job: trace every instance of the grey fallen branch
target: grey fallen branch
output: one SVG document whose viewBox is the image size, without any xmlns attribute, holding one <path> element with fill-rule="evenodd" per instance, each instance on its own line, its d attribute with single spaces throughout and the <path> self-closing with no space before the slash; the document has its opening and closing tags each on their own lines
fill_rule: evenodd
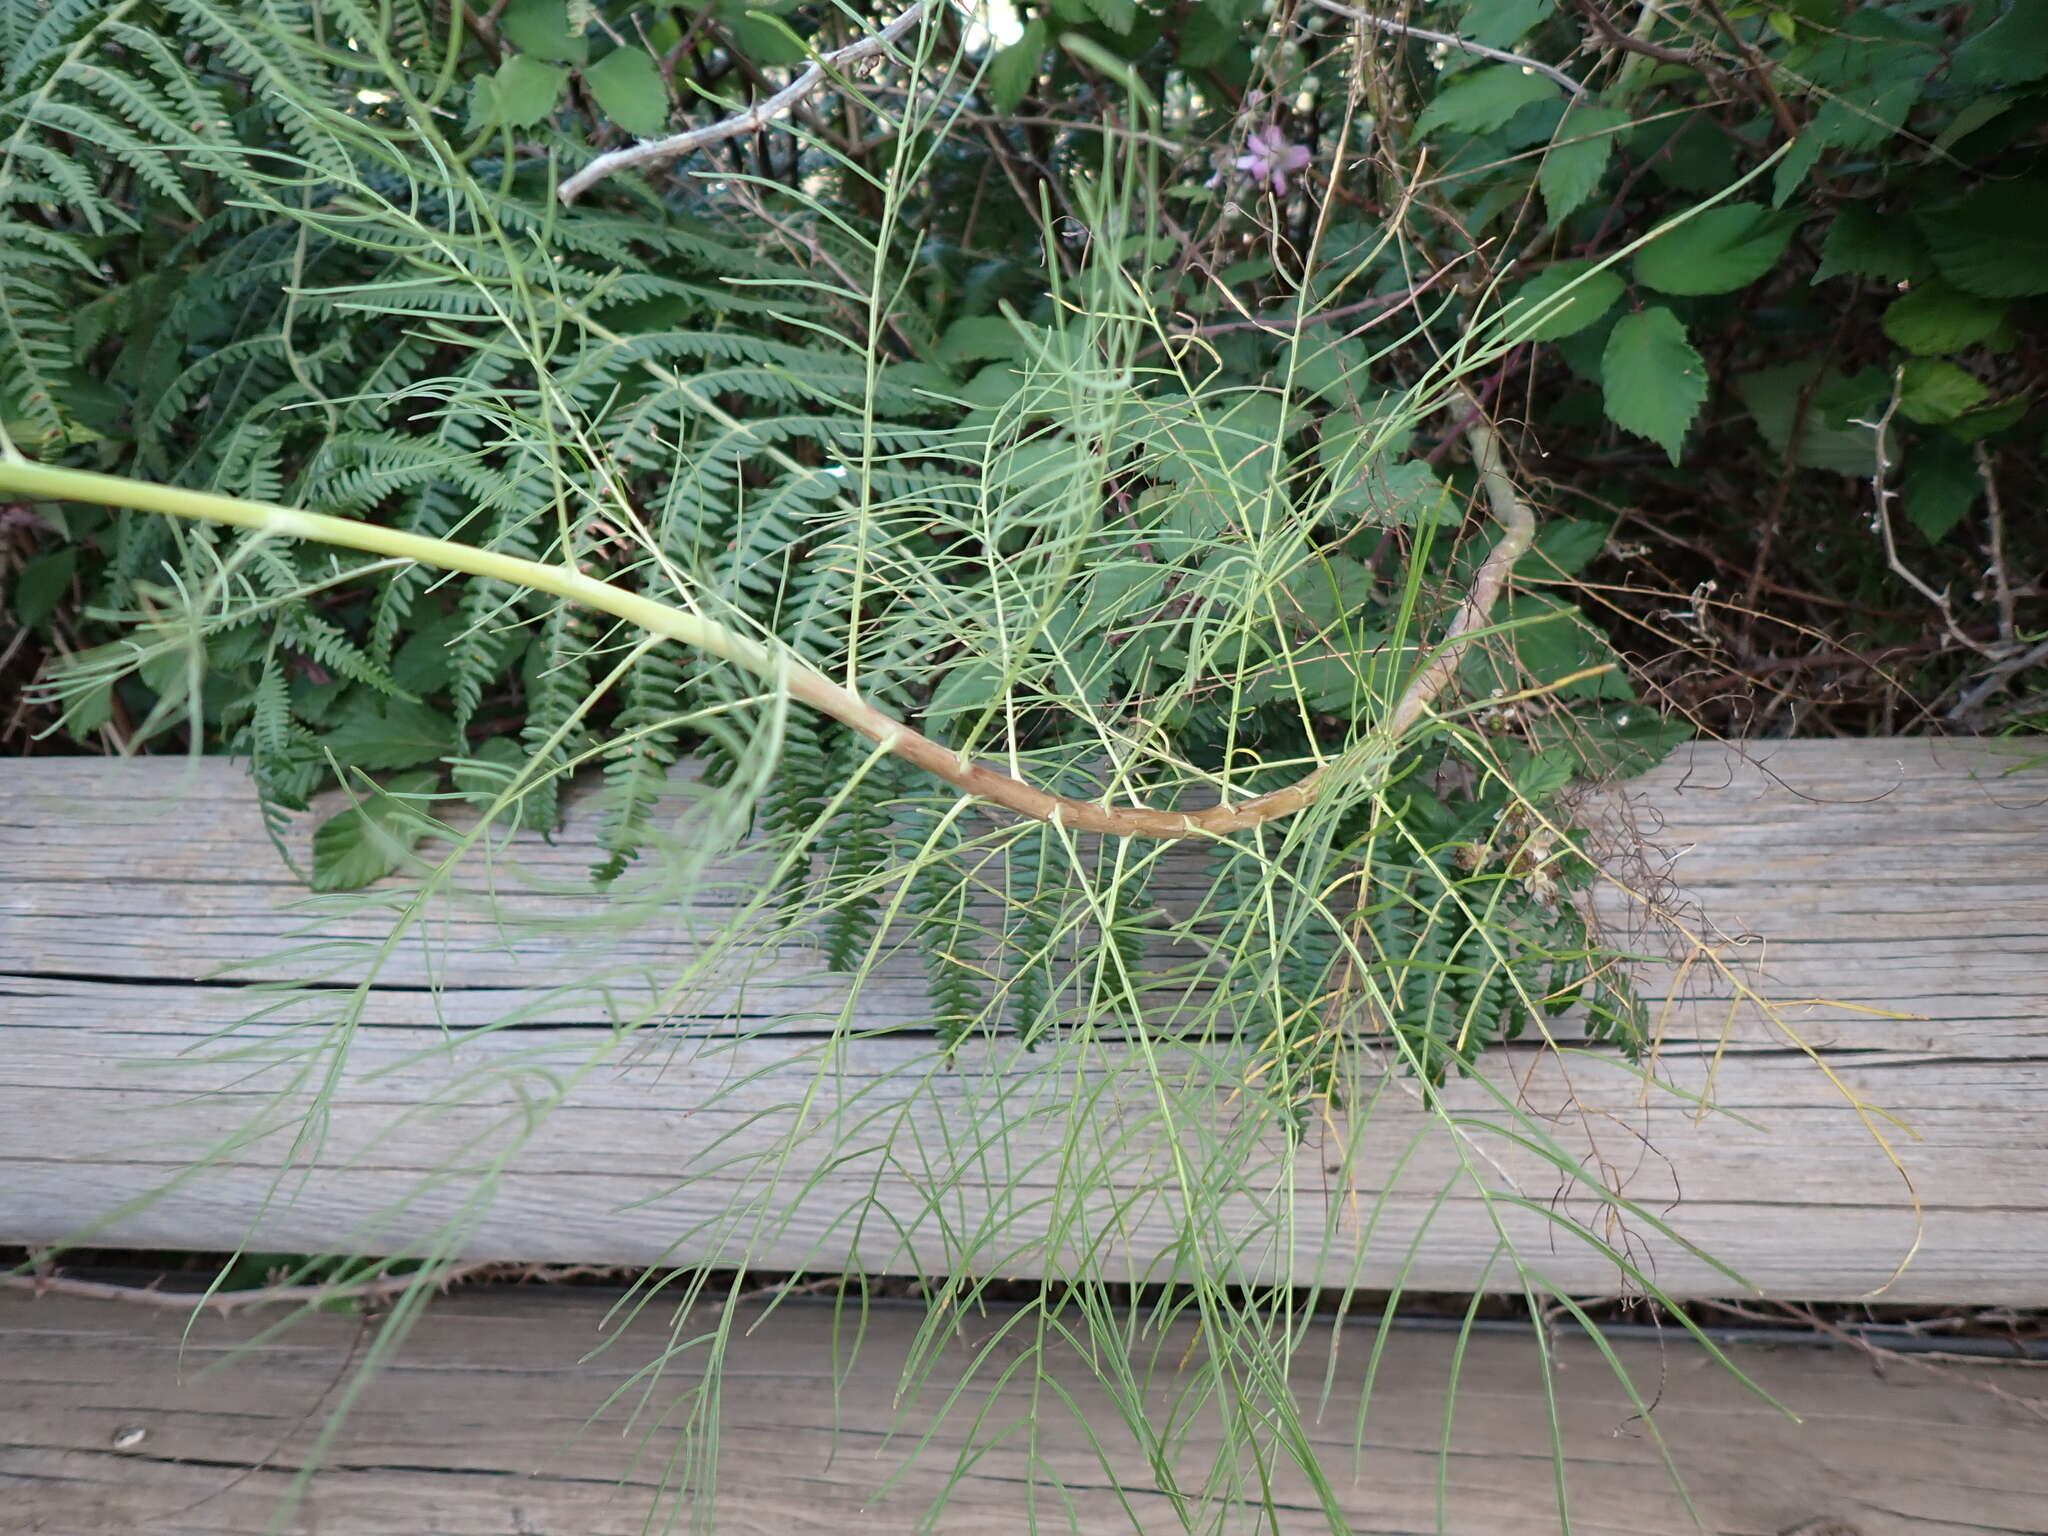
<svg viewBox="0 0 2048 1536">
<path fill-rule="evenodd" d="M 602 179 L 618 171 L 663 162 L 757 130 L 786 113 L 821 86 L 830 75 L 839 74 L 867 60 L 885 54 L 921 20 L 936 0 L 921 0 L 880 30 L 840 49 L 819 56 L 787 86 L 738 113 L 716 123 L 660 139 L 647 140 L 600 155 L 561 184 L 557 195 L 568 205 Z"/>
<path fill-rule="evenodd" d="M 1575 98 L 1584 95 L 1586 88 L 1572 76 L 1548 63 L 1451 34 L 1423 28 L 1341 4 L 1334 0 L 1311 0 L 1319 9 L 1375 29 L 1387 35 L 1414 39 L 1458 50 L 1477 56 L 1535 71 L 1559 84 Z"/>
<path fill-rule="evenodd" d="M 468 1264 L 419 1274 L 385 1275 L 366 1281 L 333 1285 L 278 1285 L 245 1290 L 179 1291 L 95 1281 L 58 1274 L 0 1275 L 0 1289 L 25 1291 L 35 1295 L 56 1295 L 188 1311 L 210 1311 L 224 1315 L 247 1307 L 274 1305 L 317 1306 L 333 1302 L 380 1299 L 425 1286 L 442 1290 L 494 1267 L 489 1264 Z"/>
</svg>

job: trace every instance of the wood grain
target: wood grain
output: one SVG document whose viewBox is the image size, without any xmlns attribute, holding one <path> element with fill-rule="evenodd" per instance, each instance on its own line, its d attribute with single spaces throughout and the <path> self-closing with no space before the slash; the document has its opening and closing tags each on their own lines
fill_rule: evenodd
<svg viewBox="0 0 2048 1536">
<path fill-rule="evenodd" d="M 497 1291 L 436 1302 L 353 1408 L 291 1518 L 271 1524 L 365 1340 L 358 1321 L 322 1315 L 265 1338 L 258 1320 L 201 1318 L 87 1302 L 0 1295 L 0 1347 L 10 1386 L 0 1397 L 0 1527 L 55 1536 L 371 1536 L 432 1531 L 438 1536 L 640 1536 L 649 1510 L 675 1499 L 662 1474 L 677 1437 L 649 1422 L 682 1404 L 703 1370 L 700 1350 L 673 1359 L 637 1428 L 611 1398 L 670 1343 L 670 1318 L 649 1311 L 607 1335 L 603 1295 Z M 1802 1418 L 1796 1424 L 1755 1398 L 1690 1342 L 1618 1341 L 1620 1361 L 1653 1411 L 1702 1521 L 1696 1528 L 1616 1377 L 1590 1344 L 1567 1335 L 1556 1346 L 1558 1418 L 1572 1528 L 1584 1536 L 1771 1536 L 1807 1519 L 1843 1520 L 1859 1536 L 2039 1536 L 2048 1528 L 2039 1377 L 1997 1366 L 1878 1367 L 1860 1353 L 1740 1347 L 1737 1365 Z M 969 1317 L 934 1359 L 927 1388 L 903 1379 L 922 1312 L 904 1305 L 873 1310 L 857 1355 L 826 1305 L 795 1302 L 757 1329 L 745 1311 L 724 1370 L 715 1484 L 693 1501 L 700 1528 L 731 1536 L 911 1531 L 952 1483 L 931 1531 L 1004 1536 L 1030 1528 L 1098 1535 L 1184 1529 L 1155 1471 L 1090 1367 L 1058 1347 L 1045 1361 L 1070 1403 L 999 1373 L 1015 1356 L 1006 1344 L 975 1365 L 1005 1319 L 1000 1312 Z M 1310 1440 L 1346 1528 L 1360 1536 L 1437 1531 L 1436 1489 L 1453 1340 L 1441 1334 L 1393 1333 L 1352 1458 L 1372 1329 L 1312 1335 L 1299 1362 L 1305 1404 L 1332 1370 L 1328 1408 L 1309 1412 Z M 1477 1335 L 1464 1358 L 1444 1473 L 1447 1536 L 1538 1536 L 1559 1531 L 1548 1415 L 1534 1341 L 1524 1336 Z M 1298 1469 L 1279 1458 L 1273 1497 L 1288 1536 L 1333 1529 Z M 1214 1413 L 1194 1413 L 1168 1465 L 1196 1488 L 1220 1454 Z M 1178 1338 L 1159 1353 L 1143 1399 L 1156 1426 L 1189 1359 Z M 1246 1505 L 1227 1499 L 1198 1513 L 1193 1529 L 1258 1530 Z M 943 1394 L 965 1378 L 971 1382 L 946 1412 Z"/>
<path fill-rule="evenodd" d="M 337 1062 L 334 991 L 247 1023 L 267 981 L 358 973 L 379 922 L 323 917 L 278 861 L 232 764 L 41 759 L 8 764 L 0 793 L 0 1236 L 40 1243 L 93 1228 L 105 1244 L 288 1251 L 417 1246 L 441 1229 L 464 1256 L 641 1263 L 748 1255 L 763 1267 L 944 1272 L 967 1250 L 1001 1273 L 1070 1273 L 1087 1248 L 1119 1272 L 1158 1279 L 1186 1265 L 1190 1240 L 1213 1268 L 1304 1283 L 1408 1283 L 1447 1290 L 1509 1281 L 1489 1265 L 1505 1229 L 1556 1289 L 1597 1294 L 1627 1287 L 1611 1260 L 1552 1225 L 1560 1211 L 1635 1256 L 1676 1295 L 1729 1295 L 1728 1277 L 1497 1133 L 1505 1116 L 1476 1084 L 1456 1091 L 1473 1133 L 1451 1137 L 1393 1080 L 1374 1113 L 1332 1122 L 1294 1159 L 1228 1095 L 1227 1049 L 1183 1061 L 1171 1119 L 1107 1044 L 1020 1054 L 1000 1042 L 950 1070 L 934 1053 L 917 955 L 888 956 L 853 998 L 798 940 L 718 957 L 709 939 L 749 892 L 744 867 L 690 905 L 642 889 L 634 929 L 593 949 L 574 932 L 591 845 L 588 826 L 510 847 L 490 871 L 504 919 L 453 898 L 367 993 L 326 1113 L 304 1137 L 307 1094 Z M 1561 1157 L 1779 1296 L 1937 1301 L 2048 1304 L 2048 1017 L 2048 774 L 1993 743 L 1765 743 L 1747 762 L 1717 748 L 1692 750 L 1614 799 L 1654 846 L 1625 869 L 1723 946 L 1743 983 L 1785 1003 L 1772 1021 L 1736 1004 L 1728 977 L 1701 966 L 1674 973 L 1659 1074 L 1729 1112 L 1705 1117 L 1592 1055 L 1503 1052 L 1492 1079 L 1544 1118 Z M 1228 1198 L 1204 1204 L 1186 1174 L 1188 1158 L 1243 1157 Z M 614 984 L 605 1008 L 587 987 L 600 964 Z M 1858 1109 L 1850 1094 L 1899 1115 L 1908 1131 Z M 661 1026 L 612 1029 L 606 1007 Z"/>
</svg>

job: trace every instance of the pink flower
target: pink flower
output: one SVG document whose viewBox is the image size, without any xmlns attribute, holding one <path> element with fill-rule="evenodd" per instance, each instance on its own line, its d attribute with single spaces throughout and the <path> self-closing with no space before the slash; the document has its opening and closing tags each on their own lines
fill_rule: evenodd
<svg viewBox="0 0 2048 1536">
<path fill-rule="evenodd" d="M 1247 152 L 1235 160 L 1236 169 L 1249 175 L 1255 182 L 1268 184 L 1276 194 L 1285 195 L 1289 187 L 1289 176 L 1307 168 L 1312 158 L 1306 146 L 1289 142 L 1279 125 L 1269 125 L 1254 132 L 1247 142 Z"/>
</svg>

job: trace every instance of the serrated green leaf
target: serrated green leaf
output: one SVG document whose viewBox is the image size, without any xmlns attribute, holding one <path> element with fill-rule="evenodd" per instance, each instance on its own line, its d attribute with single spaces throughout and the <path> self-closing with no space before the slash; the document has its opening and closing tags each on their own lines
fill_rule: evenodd
<svg viewBox="0 0 2048 1536">
<path fill-rule="evenodd" d="M 1931 543 L 1940 541 L 1969 514 L 1983 488 L 1970 449 L 1937 434 L 1915 445 L 1910 452 L 1908 470 L 1902 486 L 1902 502 L 1906 517 Z"/>
<path fill-rule="evenodd" d="M 1725 293 L 1747 286 L 1768 272 L 1781 257 L 1798 222 L 1795 216 L 1779 214 L 1758 204 L 1741 203 L 1710 208 L 1657 238 L 1634 258 L 1636 279 L 1661 292 L 1686 296 Z"/>
<path fill-rule="evenodd" d="M 1555 143 L 1544 158 L 1538 174 L 1538 182 L 1551 224 L 1556 225 L 1588 200 L 1599 185 L 1616 141 L 1616 130 L 1629 123 L 1629 113 L 1614 108 L 1588 106 L 1571 108 L 1560 123 Z"/>
<path fill-rule="evenodd" d="M 410 852 L 434 827 L 421 809 L 396 797 L 428 792 L 437 778 L 432 772 L 402 775 L 384 788 L 368 791 L 359 803 L 331 817 L 316 829 L 312 840 L 313 865 L 311 887 L 321 892 L 357 889 L 398 869 Z"/>
<path fill-rule="evenodd" d="M 1282 700 L 1300 699 L 1312 710 L 1356 714 L 1368 697 L 1369 666 L 1354 654 L 1322 651 L 1273 666 L 1259 676 L 1256 687 L 1246 689 L 1246 703 L 1259 702 L 1261 694 Z M 1384 636 L 1361 637 L 1361 649 L 1387 642 Z"/>
<path fill-rule="evenodd" d="M 1360 339 L 1340 337 L 1323 341 L 1312 331 L 1303 338 L 1293 377 L 1294 386 L 1310 391 L 1333 405 L 1348 406 L 1367 381 L 1368 350 Z"/>
<path fill-rule="evenodd" d="M 1491 47 L 1507 48 L 1519 41 L 1536 25 L 1555 10 L 1557 0 L 1467 0 L 1457 29 L 1460 37 Z"/>
<path fill-rule="evenodd" d="M 586 56 L 587 45 L 579 29 L 572 29 L 566 0 L 510 0 L 499 20 L 500 35 L 511 45 L 536 59 L 561 63 L 581 63 Z"/>
<path fill-rule="evenodd" d="M 1572 260 L 1555 263 L 1520 287 L 1504 309 L 1504 319 L 1510 333 L 1537 342 L 1556 341 L 1575 334 L 1598 322 L 1625 292 L 1625 282 L 1611 268 L 1595 272 L 1591 261 Z M 1534 317 L 1533 322 L 1518 319 L 1521 315 Z M 1567 297 L 1557 297 L 1568 287 L 1571 291 Z"/>
<path fill-rule="evenodd" d="M 1705 363 L 1688 339 L 1686 328 L 1669 309 L 1660 306 L 1622 317 L 1614 326 L 1601 359 L 1605 413 L 1616 424 L 1663 447 L 1673 464 L 1678 463 L 1684 435 L 1709 393 Z"/>
<path fill-rule="evenodd" d="M 1898 407 L 1899 413 L 1909 420 L 1925 425 L 1935 425 L 1953 420 L 1983 403 L 1990 393 L 1983 383 L 1957 364 L 1941 359 L 1914 358 L 1903 366 Z"/>
<path fill-rule="evenodd" d="M 1610 670 L 1579 678 L 1556 690 L 1560 697 L 1629 700 L 1635 695 L 1610 641 L 1573 606 L 1543 593 L 1516 592 L 1498 607 L 1493 621 L 1505 631 L 1474 647 L 1460 667 L 1468 687 L 1478 694 L 1506 693 L 1531 685 L 1548 686 L 1574 674 L 1604 666 Z"/>
<path fill-rule="evenodd" d="M 1198 484 L 1191 488 L 1157 487 L 1140 502 L 1152 520 L 1147 524 L 1147 539 L 1162 562 L 1199 561 L 1226 540 L 1238 510 L 1237 499 L 1211 485 Z M 1081 611 L 1076 598 L 1074 610 L 1077 616 Z"/>
<path fill-rule="evenodd" d="M 420 623 L 394 656 L 390 672 L 391 679 L 405 692 L 417 696 L 438 692 L 449 685 L 454 667 L 453 645 L 469 627 L 465 617 L 459 612 Z"/>
<path fill-rule="evenodd" d="M 1198 6 L 1188 11 L 1180 24 L 1178 41 L 1180 45 L 1178 63 L 1185 69 L 1204 69 L 1218 67 L 1235 51 L 1242 55 L 1248 54 L 1248 40 L 1243 29 L 1233 21 L 1223 20 L 1211 6 Z"/>
<path fill-rule="evenodd" d="M 955 664 L 947 670 L 924 712 L 927 721 L 950 722 L 951 717 L 964 714 L 978 715 L 1005 695 L 1009 680 L 1003 668 L 992 661 L 981 657 L 970 657 Z"/>
<path fill-rule="evenodd" d="M 1500 128 L 1522 108 L 1536 102 L 1556 100 L 1561 92 L 1551 80 L 1511 65 L 1496 65 L 1470 71 L 1442 87 L 1424 109 L 1415 126 L 1419 137 L 1440 129 L 1483 134 Z"/>
<path fill-rule="evenodd" d="M 1840 210 L 1824 238 L 1821 261 L 1812 281 L 1816 284 L 1841 275 L 1861 275 L 1895 282 L 1914 281 L 1931 271 L 1929 256 L 1912 227 L 1903 220 L 1882 215 L 1860 204 L 1849 203 Z"/>
<path fill-rule="evenodd" d="M 1952 204 L 1916 210 L 1916 221 L 1942 276 L 1959 289 L 1987 298 L 2012 298 L 2048 293 L 2048 182 L 2034 180 L 1988 181 Z"/>
<path fill-rule="evenodd" d="M 1941 424 L 1942 434 L 1960 443 L 1969 444 L 2013 426 L 2025 417 L 2031 405 L 2031 395 L 2022 393 L 2005 400 L 1983 404 Z"/>
<path fill-rule="evenodd" d="M 758 65 L 781 66 L 801 62 L 809 56 L 806 46 L 790 27 L 766 16 L 750 14 L 733 14 L 723 24 L 728 35 L 750 61 Z M 749 6 L 744 9 L 765 9 L 758 6 Z"/>
<path fill-rule="evenodd" d="M 1516 791 L 1523 799 L 1536 804 L 1545 803 L 1571 782 L 1579 765 L 1579 754 L 1568 746 L 1556 746 L 1534 753 L 1518 752 L 1511 768 L 1511 775 Z"/>
<path fill-rule="evenodd" d="M 1457 525 L 1463 513 L 1448 489 L 1427 463 L 1417 458 L 1389 466 L 1373 465 L 1356 482 L 1355 492 L 1364 509 L 1381 520 L 1409 527 Z"/>
<path fill-rule="evenodd" d="M 1773 207 L 1782 207 L 1828 149 L 1868 151 L 1888 141 L 1899 131 L 1926 83 L 1924 75 L 1866 81 L 1840 90 L 1824 103 L 1773 174 Z"/>
<path fill-rule="evenodd" d="M 669 113 L 668 93 L 654 59 L 638 47 L 619 47 L 583 71 L 583 79 L 604 115 L 627 132 L 644 139 L 659 136 L 667 125 Z"/>
<path fill-rule="evenodd" d="M 1528 570 L 1535 576 L 1575 575 L 1602 552 L 1612 531 L 1612 523 L 1598 520 L 1564 518 L 1547 520 L 1539 530 Z"/>
<path fill-rule="evenodd" d="M 1085 0 L 1088 11 L 1108 29 L 1120 35 L 1129 33 L 1136 16 L 1135 0 Z"/>
<path fill-rule="evenodd" d="M 1014 110 L 1037 82 L 1049 38 L 1049 31 L 1043 18 L 1034 18 L 1024 29 L 1018 40 L 996 53 L 990 61 L 984 79 L 991 103 L 999 112 L 1008 113 Z"/>
<path fill-rule="evenodd" d="M 1885 334 L 1895 343 L 1909 352 L 1922 355 L 1938 355 L 1960 351 L 1986 340 L 2000 328 L 2006 305 L 1961 292 L 1937 280 L 1917 285 L 1886 308 L 1882 323 Z"/>
<path fill-rule="evenodd" d="M 1609 702 L 1538 717 L 1530 723 L 1529 736 L 1533 745 L 1566 747 L 1578 754 L 1588 775 L 1598 778 L 1624 777 L 1648 771 L 1694 735 L 1692 727 L 1683 720 L 1663 720 L 1655 710 L 1636 702 L 1620 703 Z"/>
<path fill-rule="evenodd" d="M 1278 465 L 1278 446 L 1286 430 L 1287 414 L 1278 396 L 1262 392 L 1217 398 L 1197 396 L 1164 405 L 1148 420 L 1134 425 L 1156 454 L 1154 474 L 1176 484 L 1249 501 L 1265 493 Z"/>
<path fill-rule="evenodd" d="M 2019 97 L 2013 94 L 1995 93 L 1981 97 L 1959 110 L 1933 141 L 1935 151 L 1944 154 L 1973 133 L 1995 121 L 2011 109 Z M 2048 17 L 2048 9 L 2041 13 Z"/>
<path fill-rule="evenodd" d="M 1320 634 L 1361 611 L 1371 600 L 1377 579 L 1370 567 L 1356 559 L 1338 554 L 1316 556 L 1288 576 L 1284 585 L 1284 601 L 1280 604 L 1282 620 L 1291 625 L 1303 625 Z"/>
<path fill-rule="evenodd" d="M 504 61 L 493 77 L 491 111 L 494 122 L 515 128 L 535 126 L 552 113 L 561 98 L 568 76 L 567 69 L 524 55 L 514 55 Z"/>
<path fill-rule="evenodd" d="M 1701 195 L 1724 189 L 1736 174 L 1731 139 L 1704 112 L 1655 115 L 1625 135 L 1637 157 L 1663 185 L 1678 191 Z"/>
<path fill-rule="evenodd" d="M 1362 401 L 1347 395 L 1342 398 L 1343 411 L 1323 417 L 1319 427 L 1318 457 L 1323 465 L 1336 472 L 1374 457 L 1398 457 L 1406 452 L 1413 435 L 1413 416 L 1395 395 L 1379 394 Z"/>
<path fill-rule="evenodd" d="M 2009 0 L 2005 12 L 1958 46 L 1950 63 L 1950 78 L 1959 85 L 1982 87 L 2023 84 L 2048 76 L 2048 7 L 2035 0 Z"/>
<path fill-rule="evenodd" d="M 1744 374 L 1734 380 L 1734 389 L 1756 423 L 1760 433 L 1779 457 L 1803 467 L 1827 470 L 1866 479 L 1876 468 L 1875 429 L 1844 420 L 1842 425 L 1834 426 L 1826 408 L 1830 391 L 1845 389 L 1848 383 L 1831 372 L 1818 372 L 1811 364 L 1800 363 Z M 1866 402 L 1873 418 L 1889 395 L 1889 383 L 1882 383 L 1875 398 Z M 1858 405 L 1847 405 L 1845 415 L 1862 415 Z"/>
<path fill-rule="evenodd" d="M 931 352 L 932 360 L 949 365 L 978 361 L 1027 361 L 1030 352 L 1015 323 L 1002 314 L 964 317 L 948 327 Z"/>
<path fill-rule="evenodd" d="M 63 703 L 62 722 L 73 740 L 82 744 L 89 742 L 93 735 L 112 718 L 115 702 L 113 678 L 109 677 L 67 696 Z"/>
<path fill-rule="evenodd" d="M 11 599 L 12 617 L 22 627 L 32 627 L 41 623 L 58 606 L 70 584 L 77 560 L 77 547 L 69 547 L 26 561 L 15 578 Z"/>
<path fill-rule="evenodd" d="M 411 767 L 441 758 L 456 745 L 453 724 L 445 714 L 423 703 L 374 695 L 360 696 L 340 723 L 321 738 L 322 744 L 342 765 L 374 772 Z"/>
</svg>

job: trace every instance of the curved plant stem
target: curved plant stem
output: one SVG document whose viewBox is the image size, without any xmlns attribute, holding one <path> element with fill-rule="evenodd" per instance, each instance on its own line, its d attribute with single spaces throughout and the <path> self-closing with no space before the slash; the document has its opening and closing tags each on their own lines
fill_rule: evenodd
<svg viewBox="0 0 2048 1536">
<path fill-rule="evenodd" d="M 585 575 L 577 570 L 337 517 L 8 457 L 0 459 L 0 491 L 30 498 L 79 501 L 254 529 L 265 533 L 414 561 L 550 593 L 621 619 L 651 633 L 733 662 L 961 791 L 1031 818 L 1078 831 L 1160 838 L 1220 835 L 1253 828 L 1304 809 L 1321 794 L 1329 765 L 1318 767 L 1288 787 L 1246 800 L 1187 811 L 1109 805 L 1057 795 L 961 756 L 873 706 L 783 649 L 738 633 L 725 625 Z M 1534 517 L 1506 475 L 1497 434 L 1476 410 L 1466 433 L 1490 506 L 1503 531 L 1477 571 L 1439 650 L 1403 691 L 1380 730 L 1388 740 L 1397 740 L 1417 722 L 1453 676 L 1475 632 L 1485 628 L 1510 570 L 1534 539 Z"/>
</svg>

